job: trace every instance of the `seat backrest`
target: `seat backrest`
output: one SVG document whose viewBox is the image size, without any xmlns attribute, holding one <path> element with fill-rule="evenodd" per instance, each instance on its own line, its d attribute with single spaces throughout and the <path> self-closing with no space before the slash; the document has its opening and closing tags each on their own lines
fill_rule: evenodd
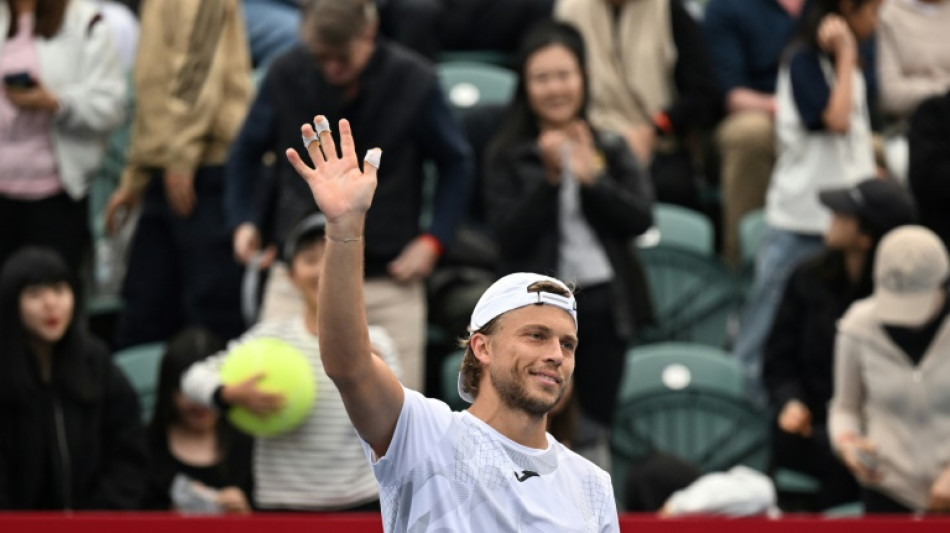
<svg viewBox="0 0 950 533">
<path fill-rule="evenodd" d="M 156 399 L 158 382 L 159 366 L 165 351 L 165 344 L 160 342 L 135 346 L 124 349 L 115 353 L 113 360 L 126 377 L 137 394 L 142 412 L 142 420 L 147 423 L 151 417 Z"/>
<path fill-rule="evenodd" d="M 744 395 L 742 367 L 737 360 L 724 350 L 711 346 L 693 343 L 669 342 L 635 347 L 628 351 L 619 393 L 619 401 L 624 402 L 640 397 L 668 391 L 702 390 L 740 398 Z"/>
<path fill-rule="evenodd" d="M 459 371 L 464 355 L 464 351 L 457 350 L 446 356 L 441 365 L 441 380 L 443 400 L 455 411 L 463 410 L 468 408 L 469 404 L 460 397 L 458 391 L 458 379 Z"/>
<path fill-rule="evenodd" d="M 661 246 L 638 250 L 645 273 L 655 316 L 655 324 L 645 325 L 638 330 L 638 338 L 641 343 L 654 343 L 668 341 L 680 341 L 697 342 L 719 347 L 726 346 L 730 337 L 730 327 L 739 311 L 741 295 L 734 276 L 721 263 L 718 258 L 678 248 Z"/>
<path fill-rule="evenodd" d="M 465 62 L 448 62 L 437 65 L 442 87 L 447 96 L 450 103 L 455 109 L 462 109 L 472 107 L 478 104 L 492 103 L 501 104 L 509 102 L 512 97 L 517 81 L 517 77 L 513 71 L 495 65 Z"/>
<path fill-rule="evenodd" d="M 768 225 L 765 218 L 764 210 L 760 209 L 756 209 L 744 215 L 739 222 L 739 239 L 741 259 L 744 264 L 750 264 L 754 262 L 754 259 L 760 244 L 768 228 Z"/>
<path fill-rule="evenodd" d="M 714 231 L 711 221 L 703 214 L 687 208 L 671 204 L 657 203 L 654 207 L 654 215 L 655 225 L 659 232 L 659 240 L 657 245 L 661 247 L 670 247 L 683 249 L 700 254 L 713 256 L 714 252 Z"/>
</svg>

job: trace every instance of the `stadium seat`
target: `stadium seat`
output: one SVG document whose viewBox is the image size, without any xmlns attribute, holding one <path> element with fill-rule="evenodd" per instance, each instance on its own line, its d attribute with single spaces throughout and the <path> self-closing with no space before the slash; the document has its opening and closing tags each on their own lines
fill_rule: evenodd
<svg viewBox="0 0 950 533">
<path fill-rule="evenodd" d="M 752 264 L 760 244 L 768 228 L 763 209 L 758 209 L 745 214 L 740 221 L 739 226 L 740 252 L 743 264 Z"/>
<path fill-rule="evenodd" d="M 721 349 L 701 344 L 677 342 L 668 342 L 630 348 L 627 353 L 624 371 L 618 396 L 619 402 L 629 401 L 638 397 L 672 390 L 701 389 L 739 398 L 743 397 L 744 391 L 741 364 L 727 352 Z"/>
<path fill-rule="evenodd" d="M 473 107 L 480 104 L 505 104 L 510 101 L 517 83 L 517 76 L 510 70 L 497 66 L 486 64 L 467 62 L 448 62 L 437 65 L 438 71 L 443 89 L 452 107 L 458 110 Z"/>
<path fill-rule="evenodd" d="M 694 210 L 671 204 L 657 203 L 654 207 L 654 225 L 655 231 L 647 233 L 645 237 L 638 240 L 638 245 L 643 248 L 660 247 L 681 249 L 699 254 L 712 256 L 714 252 L 714 231 L 711 221 L 704 215 Z"/>
<path fill-rule="evenodd" d="M 113 360 L 127 378 L 138 397 L 142 414 L 143 422 L 148 423 L 151 417 L 157 397 L 157 391 L 160 363 L 165 350 L 165 343 L 158 342 L 129 347 L 115 353 Z"/>
</svg>

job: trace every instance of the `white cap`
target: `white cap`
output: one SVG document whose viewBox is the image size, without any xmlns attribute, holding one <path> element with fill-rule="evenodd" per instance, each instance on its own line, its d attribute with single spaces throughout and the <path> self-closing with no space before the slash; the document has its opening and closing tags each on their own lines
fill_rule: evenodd
<svg viewBox="0 0 950 533">
<path fill-rule="evenodd" d="M 884 324 L 897 326 L 916 327 L 924 325 L 936 312 L 950 271 L 950 259 L 943 243 L 933 232 L 921 226 L 902 226 L 888 233 L 879 243 L 874 266 L 874 287 L 875 316 Z"/>
<path fill-rule="evenodd" d="M 487 323 L 506 312 L 531 305 L 552 305 L 565 311 L 573 318 L 577 330 L 577 305 L 571 290 L 561 281 L 555 278 L 533 273 L 514 273 L 501 278 L 491 285 L 479 299 L 471 316 L 468 332 L 473 333 L 483 328 Z M 549 282 L 557 285 L 570 295 L 566 297 L 544 291 L 536 292 L 527 289 L 538 282 Z M 458 382 L 458 389 L 461 399 L 473 404 L 474 398 L 462 388 L 462 374 L 460 370 Z"/>
</svg>

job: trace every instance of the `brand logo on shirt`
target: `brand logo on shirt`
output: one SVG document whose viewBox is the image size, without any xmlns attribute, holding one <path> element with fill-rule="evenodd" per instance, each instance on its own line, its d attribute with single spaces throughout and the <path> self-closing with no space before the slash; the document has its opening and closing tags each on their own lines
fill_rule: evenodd
<svg viewBox="0 0 950 533">
<path fill-rule="evenodd" d="M 517 472 L 513 472 L 516 478 L 519 482 L 523 482 L 527 479 L 531 477 L 540 476 L 537 472 L 529 470 L 523 470 L 520 476 Z"/>
</svg>

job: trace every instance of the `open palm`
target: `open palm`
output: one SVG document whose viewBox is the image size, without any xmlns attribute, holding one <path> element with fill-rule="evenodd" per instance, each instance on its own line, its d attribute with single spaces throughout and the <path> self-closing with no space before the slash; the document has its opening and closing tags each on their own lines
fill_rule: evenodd
<svg viewBox="0 0 950 533">
<path fill-rule="evenodd" d="M 297 151 L 291 148 L 287 149 L 286 156 L 299 175 L 307 182 L 319 209 L 327 218 L 329 222 L 338 222 L 350 216 L 363 216 L 371 205 L 377 182 L 377 169 L 372 164 L 364 163 L 364 171 L 360 170 L 349 122 L 344 119 L 339 122 L 341 156 L 338 153 L 331 131 L 320 132 L 319 142 L 311 142 L 307 150 L 314 165 L 313 169 L 302 161 Z M 300 129 L 304 137 L 310 137 L 315 133 L 311 124 L 306 124 Z M 320 122 L 325 117 L 317 116 L 314 122 Z"/>
</svg>

